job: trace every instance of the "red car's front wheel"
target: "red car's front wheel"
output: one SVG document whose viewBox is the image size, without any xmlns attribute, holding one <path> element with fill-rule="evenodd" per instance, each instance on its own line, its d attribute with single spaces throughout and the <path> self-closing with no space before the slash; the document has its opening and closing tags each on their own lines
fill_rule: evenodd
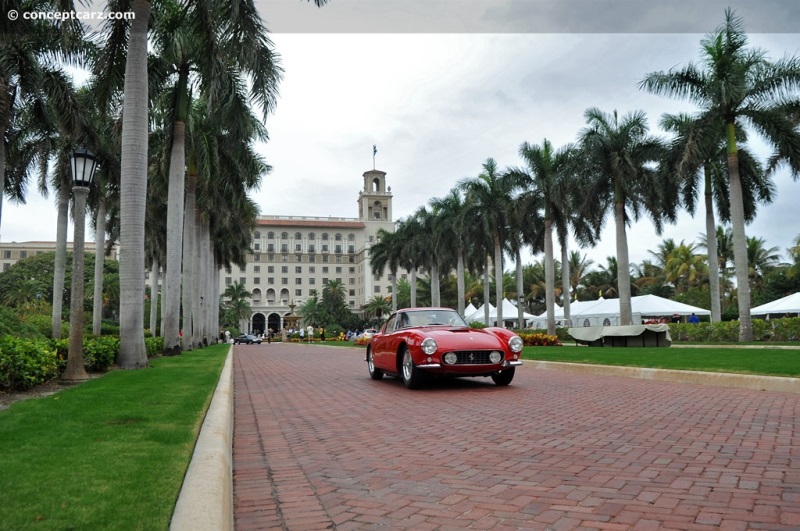
<svg viewBox="0 0 800 531">
<path fill-rule="evenodd" d="M 375 367 L 374 362 L 373 355 L 370 347 L 367 347 L 367 358 L 368 366 L 370 377 L 374 380 L 378 380 L 382 379 L 383 375 L 383 371 Z"/>
<path fill-rule="evenodd" d="M 499 386 L 505 386 L 509 385 L 512 381 L 514 377 L 515 373 L 515 366 L 510 368 L 501 370 L 491 375 L 491 377 L 495 384 Z"/>
<path fill-rule="evenodd" d="M 405 385 L 408 389 L 416 389 L 420 387 L 423 376 L 418 368 L 414 364 L 413 359 L 407 346 L 402 349 L 402 378 Z"/>
</svg>

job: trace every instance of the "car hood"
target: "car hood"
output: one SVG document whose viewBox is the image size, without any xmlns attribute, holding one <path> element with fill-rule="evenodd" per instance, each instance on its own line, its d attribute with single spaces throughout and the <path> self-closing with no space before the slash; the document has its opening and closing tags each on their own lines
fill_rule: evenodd
<svg viewBox="0 0 800 531">
<path fill-rule="evenodd" d="M 435 340 L 440 348 L 457 348 L 460 350 L 470 349 L 468 350 L 500 349 L 504 346 L 503 342 L 500 338 L 489 332 L 461 327 L 438 327 L 424 329 L 424 333 Z"/>
</svg>

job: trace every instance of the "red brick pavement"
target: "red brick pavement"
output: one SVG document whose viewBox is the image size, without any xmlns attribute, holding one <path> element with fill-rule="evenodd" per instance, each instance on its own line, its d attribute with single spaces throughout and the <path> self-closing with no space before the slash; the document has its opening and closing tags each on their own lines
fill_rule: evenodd
<svg viewBox="0 0 800 531">
<path fill-rule="evenodd" d="M 273 344 L 235 347 L 234 484 L 236 529 L 364 529 L 387 528 L 436 529 L 688 529 L 800 529 L 800 395 L 579 374 L 521 367 L 512 385 L 503 389 L 484 379 L 435 383 L 420 391 L 408 391 L 398 380 L 371 381 L 361 350 L 316 346 Z"/>
</svg>

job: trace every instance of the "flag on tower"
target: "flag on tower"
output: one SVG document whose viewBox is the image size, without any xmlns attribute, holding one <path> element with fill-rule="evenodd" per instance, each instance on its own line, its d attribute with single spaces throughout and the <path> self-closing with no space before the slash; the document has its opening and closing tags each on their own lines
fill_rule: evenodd
<svg viewBox="0 0 800 531">
<path fill-rule="evenodd" d="M 373 155 L 376 155 L 377 153 L 377 149 L 376 145 L 373 145 Z"/>
</svg>

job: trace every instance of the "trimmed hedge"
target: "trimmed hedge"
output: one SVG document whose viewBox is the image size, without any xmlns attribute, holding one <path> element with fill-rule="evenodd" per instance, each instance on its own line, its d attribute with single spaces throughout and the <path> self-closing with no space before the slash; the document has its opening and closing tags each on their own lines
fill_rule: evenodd
<svg viewBox="0 0 800 531">
<path fill-rule="evenodd" d="M 670 334 L 673 341 L 707 342 L 712 343 L 726 343 L 738 341 L 739 327 L 739 321 L 726 321 L 717 323 L 703 322 L 697 324 L 681 323 L 670 323 Z M 781 342 L 800 341 L 800 317 L 794 317 L 769 320 L 752 319 L 754 341 L 772 341 Z"/>
<path fill-rule="evenodd" d="M 41 339 L 24 339 L 11 336 L 0 336 L 0 388 L 7 388 L 15 390 L 26 390 L 50 380 L 58 375 L 59 369 L 59 362 L 56 351 L 49 340 Z"/>
<path fill-rule="evenodd" d="M 558 336 L 545 334 L 540 332 L 535 333 L 519 332 L 518 334 L 523 340 L 524 346 L 562 346 Z"/>
</svg>

